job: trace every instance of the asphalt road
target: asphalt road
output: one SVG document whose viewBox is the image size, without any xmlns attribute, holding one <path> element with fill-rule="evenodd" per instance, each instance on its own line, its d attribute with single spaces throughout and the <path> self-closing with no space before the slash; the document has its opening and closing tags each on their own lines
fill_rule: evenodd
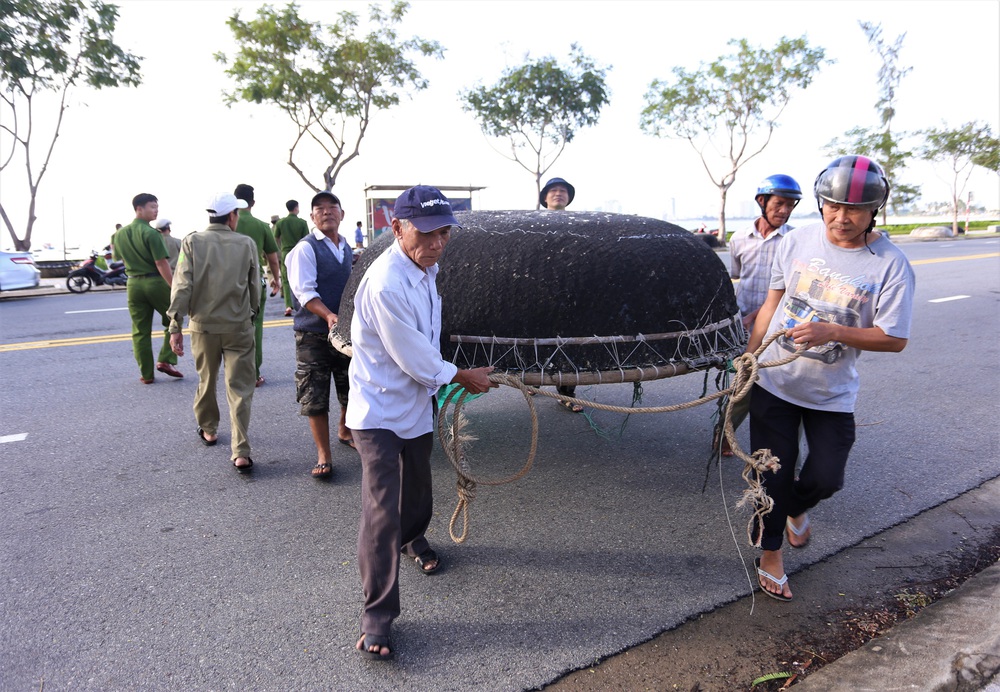
<svg viewBox="0 0 1000 692">
<path fill-rule="evenodd" d="M 0 301 L 0 648 L 0 690 L 334 690 L 514 690 L 535 688 L 748 593 L 745 515 L 733 507 L 744 487 L 737 464 L 708 465 L 711 409 L 626 417 L 598 412 L 592 418 L 608 435 L 597 435 L 586 419 L 536 396 L 542 431 L 535 468 L 516 484 L 478 489 L 469 541 L 457 546 L 447 538 L 456 477 L 439 449 L 434 453 L 436 513 L 429 536 L 442 553 L 446 569 L 430 578 L 405 565 L 401 579 L 404 612 L 393 631 L 398 660 L 388 665 L 363 662 L 353 651 L 361 598 L 355 556 L 360 470 L 355 452 L 337 445 L 335 481 L 326 485 L 308 477 L 316 456 L 294 400 L 292 335 L 277 300 L 268 300 L 263 373 L 269 382 L 255 394 L 251 431 L 255 472 L 243 478 L 230 467 L 225 422 L 220 447 L 204 448 L 195 437 L 191 405 L 197 381 L 190 354 L 178 366 L 188 377 L 141 387 L 132 354 L 123 291 Z M 903 354 L 865 354 L 861 360 L 862 394 L 857 411 L 858 433 L 845 489 L 811 514 L 816 530 L 809 552 L 790 552 L 786 566 L 793 572 L 1000 475 L 996 393 L 1000 388 L 1000 240 L 990 239 L 901 244 L 915 265 L 918 286 L 913 337 Z M 478 441 L 471 452 L 477 473 L 502 477 L 520 467 L 529 444 L 527 407 L 518 393 L 505 388 L 467 406 Z M 697 374 L 642 385 L 644 405 L 684 402 L 700 395 L 705 378 Z M 584 397 L 628 406 L 631 385 L 580 388 Z"/>
</svg>

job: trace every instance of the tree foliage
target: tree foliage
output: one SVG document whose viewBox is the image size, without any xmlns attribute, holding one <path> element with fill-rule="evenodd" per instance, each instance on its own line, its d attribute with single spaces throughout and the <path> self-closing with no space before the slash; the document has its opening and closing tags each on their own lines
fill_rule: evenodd
<svg viewBox="0 0 1000 692">
<path fill-rule="evenodd" d="M 913 150 L 901 147 L 898 133 L 894 134 L 887 130 L 857 127 L 846 132 L 843 139 L 836 138 L 827 145 L 826 150 L 833 156 L 856 154 L 866 155 L 878 162 L 882 167 L 890 184 L 890 195 L 887 205 L 882 210 L 884 226 L 887 219 L 887 208 L 891 208 L 893 214 L 898 214 L 903 209 L 914 203 L 920 197 L 920 187 L 900 182 L 899 175 L 908 160 L 914 156 Z"/>
<path fill-rule="evenodd" d="M 224 95 L 227 105 L 243 102 L 276 106 L 292 120 L 298 130 L 289 151 L 288 164 L 312 190 L 332 189 L 342 168 L 358 155 L 373 112 L 396 106 L 408 89 L 421 90 L 428 86 L 411 56 L 443 57 L 443 50 L 437 42 L 416 38 L 401 40 L 397 30 L 410 6 L 405 2 L 395 2 L 388 11 L 376 4 L 369 5 L 370 32 L 361 35 L 358 14 L 341 11 L 335 24 L 327 25 L 302 19 L 294 2 L 279 10 L 268 4 L 258 9 L 256 17 L 245 22 L 237 11 L 227 22 L 239 47 L 232 59 L 220 52 L 214 57 L 227 66 L 226 74 L 234 80 L 235 88 Z M 309 152 L 298 148 L 305 142 L 328 161 L 321 174 L 321 183 L 315 183 L 297 162 Z"/>
<path fill-rule="evenodd" d="M 920 187 L 902 183 L 899 179 L 908 159 L 913 155 L 911 149 L 901 147 L 901 139 L 906 136 L 906 132 L 894 133 L 890 127 L 896 112 L 896 93 L 904 77 L 912 71 L 912 67 L 900 67 L 899 56 L 906 33 L 901 34 L 890 44 L 884 39 L 881 25 L 864 22 L 859 22 L 872 48 L 883 61 L 878 72 L 879 97 L 876 103 L 880 119 L 880 128 L 854 128 L 846 133 L 844 140 L 835 139 L 827 147 L 832 154 L 865 154 L 878 161 L 881 165 L 890 184 L 890 195 L 887 206 L 882 209 L 882 221 L 884 226 L 889 208 L 896 214 L 899 209 L 912 203 L 919 197 Z"/>
<path fill-rule="evenodd" d="M 118 7 L 98 0 L 0 0 L 0 99 L 3 113 L 0 117 L 0 173 L 16 163 L 23 163 L 28 190 L 27 215 L 23 237 L 18 237 L 11 216 L 9 202 L 0 201 L 0 216 L 17 249 L 25 251 L 30 249 L 39 186 L 50 165 L 65 113 L 70 107 L 68 98 L 73 86 L 88 86 L 96 89 L 121 86 L 136 86 L 140 83 L 139 58 L 115 44 L 113 38 L 118 16 Z M 57 118 L 51 131 L 43 130 L 36 118 L 36 110 L 54 107 L 45 97 L 47 91 L 58 95 Z"/>
<path fill-rule="evenodd" d="M 952 193 L 951 205 L 953 212 L 953 233 L 958 234 L 958 218 L 961 198 L 974 165 L 983 165 L 976 162 L 991 163 L 988 152 L 993 148 L 994 158 L 996 144 L 989 124 L 971 121 L 958 128 L 929 128 L 920 133 L 926 139 L 919 153 L 921 158 L 940 164 L 946 164 L 950 170 L 950 185 Z"/>
<path fill-rule="evenodd" d="M 562 66 L 551 56 L 533 60 L 526 56 L 524 64 L 506 69 L 492 87 L 480 86 L 459 92 L 464 111 L 473 112 L 486 136 L 508 140 L 510 147 L 509 159 L 517 163 L 535 177 L 536 193 L 540 193 L 542 176 L 550 169 L 579 129 L 597 124 L 601 110 L 610 100 L 605 78 L 611 66 L 598 66 L 577 44 L 572 44 L 570 66 Z"/>
<path fill-rule="evenodd" d="M 753 48 L 744 38 L 728 41 L 737 50 L 691 72 L 676 66 L 673 81 L 653 80 L 646 94 L 640 124 L 643 131 L 656 137 L 675 137 L 687 140 L 699 155 L 706 171 L 720 191 L 719 238 L 725 238 L 725 209 L 727 193 L 741 167 L 763 151 L 770 141 L 780 116 L 790 99 L 792 90 L 806 88 L 824 63 L 829 63 L 822 48 L 811 48 L 804 37 L 791 39 L 783 37 L 771 48 Z M 720 173 L 713 173 L 713 163 L 720 158 L 725 160 Z"/>
<path fill-rule="evenodd" d="M 985 137 L 981 143 L 981 148 L 972 156 L 972 163 L 996 174 L 1000 177 L 1000 138 L 996 137 Z"/>
</svg>

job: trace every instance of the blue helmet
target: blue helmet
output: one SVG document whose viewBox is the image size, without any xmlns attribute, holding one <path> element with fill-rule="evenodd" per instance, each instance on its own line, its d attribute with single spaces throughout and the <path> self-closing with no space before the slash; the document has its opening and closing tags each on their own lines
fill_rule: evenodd
<svg viewBox="0 0 1000 692">
<path fill-rule="evenodd" d="M 801 200 L 802 194 L 799 184 L 790 176 L 782 174 L 777 174 L 766 177 L 759 185 L 755 196 L 766 195 L 777 195 L 781 197 L 798 200 Z"/>
</svg>

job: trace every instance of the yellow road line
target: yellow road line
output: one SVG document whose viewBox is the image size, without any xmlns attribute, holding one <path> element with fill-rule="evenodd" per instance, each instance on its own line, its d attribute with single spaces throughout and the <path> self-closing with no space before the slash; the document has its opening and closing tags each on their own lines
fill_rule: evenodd
<svg viewBox="0 0 1000 692">
<path fill-rule="evenodd" d="M 117 335 L 106 335 L 48 340 L 29 342 L 22 342 L 7 344 L 0 344 L 0 353 L 18 351 L 71 346 L 88 345 L 131 341 L 131 334 L 119 334 Z M 266 321 L 263 325 L 265 328 L 291 326 L 294 322 L 290 319 Z M 163 335 L 161 330 L 151 334 L 153 339 Z"/>
<path fill-rule="evenodd" d="M 1000 252 L 994 252 L 990 253 L 986 253 L 971 255 L 952 257 L 927 259 L 911 261 L 911 265 L 920 265 L 944 262 L 990 258 L 1000 257 Z"/>
</svg>

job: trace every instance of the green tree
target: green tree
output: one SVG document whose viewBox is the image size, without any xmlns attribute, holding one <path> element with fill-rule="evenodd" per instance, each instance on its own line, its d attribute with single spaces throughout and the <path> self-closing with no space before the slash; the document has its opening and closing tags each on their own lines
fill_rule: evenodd
<svg viewBox="0 0 1000 692">
<path fill-rule="evenodd" d="M 442 57 L 443 51 L 437 42 L 414 38 L 401 41 L 396 30 L 410 7 L 407 2 L 395 2 L 387 12 L 375 3 L 369 6 L 370 31 L 365 35 L 359 34 L 359 18 L 354 12 L 339 12 L 337 24 L 327 25 L 302 19 L 294 2 L 279 11 L 269 4 L 260 7 L 254 20 L 243 21 L 237 11 L 227 22 L 239 47 L 232 59 L 220 52 L 214 57 L 229 68 L 225 72 L 235 81 L 235 88 L 224 95 L 227 106 L 239 102 L 272 104 L 287 114 L 298 130 L 289 150 L 288 164 L 312 190 L 332 189 L 343 166 L 358 156 L 373 112 L 396 106 L 407 89 L 422 90 L 428 86 L 410 55 Z M 329 162 L 322 171 L 321 183 L 314 182 L 296 162 L 309 153 L 298 149 L 305 142 Z"/>
<path fill-rule="evenodd" d="M 880 128 L 854 128 L 846 133 L 844 140 L 835 139 L 827 146 L 827 150 L 834 155 L 863 153 L 875 159 L 882 167 L 890 184 L 890 195 L 888 203 L 882 210 L 882 223 L 886 224 L 889 207 L 895 215 L 899 209 L 912 203 L 919 197 L 920 187 L 900 182 L 898 178 L 908 159 L 912 157 L 912 151 L 901 147 L 900 140 L 906 133 L 892 133 L 891 124 L 896 112 L 896 93 L 904 77 L 912 71 L 911 67 L 899 67 L 899 56 L 906 33 L 899 35 L 893 43 L 889 44 L 883 38 L 881 25 L 864 22 L 858 22 L 868 39 L 869 44 L 881 58 L 882 64 L 878 72 L 879 98 L 876 104 L 880 118 Z"/>
<path fill-rule="evenodd" d="M 920 158 L 941 164 L 946 164 L 950 167 L 951 206 L 953 213 L 953 233 L 959 234 L 959 225 L 958 221 L 961 198 L 974 165 L 979 161 L 990 163 L 990 158 L 983 158 L 985 152 L 989 152 L 995 140 L 989 124 L 971 121 L 956 129 L 940 128 L 930 128 L 919 133 L 926 139 L 919 152 Z"/>
<path fill-rule="evenodd" d="M 898 214 L 900 210 L 914 203 L 920 197 L 920 187 L 900 182 L 898 176 L 906 161 L 913 157 L 914 151 L 901 148 L 898 137 L 887 130 L 879 130 L 875 128 L 854 128 L 845 133 L 844 139 L 836 138 L 826 146 L 827 152 L 834 156 L 854 154 L 861 154 L 869 156 L 882 166 L 890 185 L 890 195 L 887 206 L 882 209 L 882 224 L 886 225 L 887 215 L 887 208 L 891 208 L 893 214 Z"/>
<path fill-rule="evenodd" d="M 496 83 L 489 87 L 481 86 L 459 92 L 464 111 L 474 113 L 486 136 L 509 140 L 510 154 L 504 156 L 534 175 L 536 186 L 536 210 L 543 176 L 557 160 L 579 129 L 596 124 L 602 108 L 610 100 L 605 78 L 611 66 L 599 66 L 576 45 L 571 46 L 571 65 L 563 67 L 551 56 L 532 61 L 527 55 L 525 64 L 505 69 Z"/>
<path fill-rule="evenodd" d="M 725 237 L 725 210 L 727 194 L 740 168 L 764 150 L 770 141 L 780 116 L 789 101 L 792 88 L 806 89 L 823 63 L 829 63 L 822 48 L 811 48 L 804 37 L 793 39 L 783 37 L 771 48 L 752 48 L 745 39 L 729 41 L 738 50 L 690 72 L 680 67 L 673 68 L 674 81 L 653 80 L 646 94 L 640 124 L 643 131 L 656 137 L 674 137 L 687 140 L 698 154 L 707 173 L 719 190 L 721 199 L 719 218 L 720 239 Z M 710 159 L 727 159 L 719 174 L 714 173 Z M 720 157 L 712 152 L 727 152 Z"/>
<path fill-rule="evenodd" d="M 994 137 L 986 137 L 982 142 L 982 148 L 973 156 L 972 160 L 973 164 L 979 166 L 1000 176 L 1000 138 Z"/>
<path fill-rule="evenodd" d="M 24 164 L 28 195 L 23 237 L 18 237 L 11 216 L 9 201 L 0 200 L 0 216 L 18 251 L 30 250 L 38 189 L 51 161 L 73 86 L 81 85 L 96 88 L 139 85 L 139 57 L 125 51 L 114 43 L 113 37 L 118 17 L 118 7 L 95 0 L 0 0 L 0 99 L 3 113 L 0 117 L 0 173 L 15 164 Z M 57 118 L 51 130 L 43 128 L 36 120 L 36 110 L 55 107 L 45 96 L 48 91 L 58 95 Z"/>
</svg>

